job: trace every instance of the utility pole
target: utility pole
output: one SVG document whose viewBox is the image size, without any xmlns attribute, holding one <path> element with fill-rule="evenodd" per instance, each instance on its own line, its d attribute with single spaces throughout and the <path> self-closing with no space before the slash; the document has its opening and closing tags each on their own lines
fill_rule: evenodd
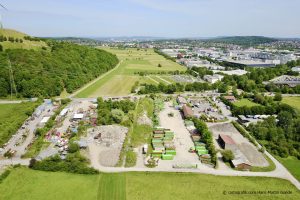
<svg viewBox="0 0 300 200">
<path fill-rule="evenodd" d="M 9 74 L 10 81 L 11 97 L 11 101 L 12 99 L 13 89 L 17 98 L 17 93 L 16 84 L 15 84 L 13 72 L 11 63 L 9 58 L 8 56 Z"/>
</svg>

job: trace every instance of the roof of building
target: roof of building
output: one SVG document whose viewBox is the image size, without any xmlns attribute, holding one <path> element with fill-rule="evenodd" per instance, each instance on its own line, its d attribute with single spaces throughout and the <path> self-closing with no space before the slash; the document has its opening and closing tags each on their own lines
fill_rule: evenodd
<svg viewBox="0 0 300 200">
<path fill-rule="evenodd" d="M 77 113 L 76 115 L 75 113 L 73 119 L 82 119 L 84 115 L 84 114 Z"/>
<path fill-rule="evenodd" d="M 234 100 L 237 99 L 233 96 L 223 96 L 225 99 L 230 100 Z"/>
<path fill-rule="evenodd" d="M 69 109 L 68 108 L 64 108 L 60 113 L 60 114 L 58 115 L 63 116 L 67 113 Z"/>
<path fill-rule="evenodd" d="M 226 144 L 235 144 L 234 140 L 229 136 L 227 135 L 221 134 L 219 135 Z"/>
<path fill-rule="evenodd" d="M 177 99 L 179 103 L 186 104 L 187 102 L 187 101 L 184 97 L 178 96 Z"/>
<path fill-rule="evenodd" d="M 245 164 L 251 166 L 251 164 L 246 157 L 240 150 L 236 149 L 233 151 L 234 157 L 235 158 L 231 161 L 234 166 L 236 167 L 241 164 Z"/>
<path fill-rule="evenodd" d="M 43 117 L 41 121 L 41 123 L 45 123 L 51 118 L 47 116 L 48 117 Z"/>
<path fill-rule="evenodd" d="M 193 114 L 194 114 L 192 109 L 188 106 L 187 105 L 183 105 L 183 112 L 185 117 L 193 116 Z"/>
</svg>

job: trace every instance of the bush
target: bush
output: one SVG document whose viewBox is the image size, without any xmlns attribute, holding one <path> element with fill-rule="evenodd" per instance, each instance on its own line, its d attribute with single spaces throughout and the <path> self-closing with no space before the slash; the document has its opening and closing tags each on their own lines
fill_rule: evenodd
<svg viewBox="0 0 300 200">
<path fill-rule="evenodd" d="M 75 152 L 79 151 L 80 148 L 78 144 L 73 142 L 70 142 L 68 148 L 68 152 L 71 153 L 75 153 Z"/>
<path fill-rule="evenodd" d="M 121 123 L 124 117 L 124 112 L 122 110 L 118 109 L 115 109 L 111 111 L 112 118 L 114 122 L 119 123 Z"/>
<path fill-rule="evenodd" d="M 126 152 L 126 158 L 125 167 L 132 167 L 136 165 L 137 156 L 136 153 L 131 150 L 130 150 Z"/>
<path fill-rule="evenodd" d="M 234 155 L 232 151 L 230 150 L 225 150 L 221 152 L 223 159 L 225 162 L 228 162 L 234 159 Z"/>
<path fill-rule="evenodd" d="M 69 154 L 65 160 L 62 160 L 58 155 L 45 159 L 41 161 L 32 162 L 32 164 L 31 168 L 35 170 L 48 171 L 56 172 L 57 171 L 73 173 L 84 174 L 97 174 L 100 172 L 99 171 L 93 168 L 87 166 L 87 160 L 77 152 L 73 154 Z"/>
<path fill-rule="evenodd" d="M 0 176 L 0 182 L 1 184 L 4 180 L 4 179 L 8 177 L 11 171 L 9 170 L 5 170 Z"/>
</svg>

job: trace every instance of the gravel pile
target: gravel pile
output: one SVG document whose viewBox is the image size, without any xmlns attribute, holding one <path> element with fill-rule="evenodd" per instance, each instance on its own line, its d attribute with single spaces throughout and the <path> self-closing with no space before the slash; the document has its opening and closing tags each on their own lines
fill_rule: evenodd
<svg viewBox="0 0 300 200">
<path fill-rule="evenodd" d="M 152 121 L 147 115 L 145 111 L 144 114 L 137 119 L 137 123 L 141 125 L 147 125 L 152 126 Z"/>
</svg>

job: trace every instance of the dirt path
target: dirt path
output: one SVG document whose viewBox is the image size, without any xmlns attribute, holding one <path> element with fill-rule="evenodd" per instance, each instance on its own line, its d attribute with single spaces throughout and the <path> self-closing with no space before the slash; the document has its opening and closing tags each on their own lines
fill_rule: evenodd
<svg viewBox="0 0 300 200">
<path fill-rule="evenodd" d="M 78 94 L 84 90 L 98 81 L 109 74 L 118 69 L 123 61 L 122 59 L 117 65 L 117 66 L 112 69 L 109 71 L 101 75 L 97 78 L 88 83 L 79 89 L 77 90 L 68 97 L 70 98 L 74 97 Z"/>
<path fill-rule="evenodd" d="M 168 84 L 172 84 L 172 83 L 158 76 L 155 76 L 158 78 Z"/>
<path fill-rule="evenodd" d="M 154 82 L 158 84 L 159 84 L 159 82 L 149 76 L 146 77 L 148 78 Z"/>
</svg>

